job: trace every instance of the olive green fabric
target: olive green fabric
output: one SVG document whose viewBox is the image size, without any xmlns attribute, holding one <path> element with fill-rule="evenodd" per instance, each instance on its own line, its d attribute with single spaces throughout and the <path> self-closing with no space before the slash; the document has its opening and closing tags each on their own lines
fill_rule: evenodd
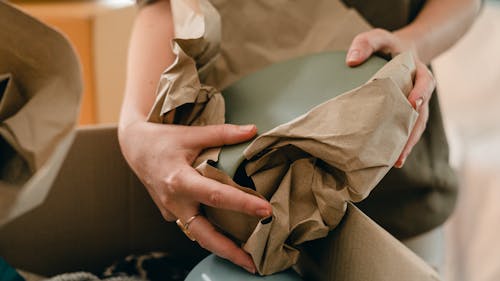
<svg viewBox="0 0 500 281">
<path fill-rule="evenodd" d="M 428 231 L 444 223 L 453 211 L 456 202 L 458 187 L 458 181 L 455 173 L 449 164 L 449 153 L 447 141 L 443 125 L 437 96 L 435 92 L 429 104 L 429 117 L 427 126 L 420 141 L 415 145 L 404 166 L 400 169 L 392 168 L 367 199 L 356 205 L 375 221 L 399 239 L 408 238 Z"/>
<path fill-rule="evenodd" d="M 394 30 L 403 27 L 415 18 L 425 2 L 424 0 L 380 0 L 374 1 L 352 0 L 341 0 L 349 7 L 355 8 L 363 17 L 369 21 L 371 25 L 389 30 Z M 136 0 L 137 4 L 141 6 L 158 1 L 156 0 Z"/>
<path fill-rule="evenodd" d="M 341 0 L 348 6 L 354 8 L 366 19 L 367 19 L 372 26 L 386 29 L 392 31 L 403 27 L 415 19 L 425 2 L 424 0 L 378 0 L 374 1 L 354 0 Z"/>
<path fill-rule="evenodd" d="M 392 169 L 374 190 L 368 198 L 357 205 L 363 211 L 397 238 L 402 239 L 414 236 L 428 231 L 442 224 L 451 214 L 455 206 L 458 190 L 458 181 L 455 173 L 449 164 L 449 150 L 439 104 L 437 91 L 435 91 L 429 103 L 429 117 L 426 129 L 421 139 L 414 148 L 402 169 Z M 392 30 L 405 26 L 414 20 L 420 10 L 425 4 L 425 0 L 380 0 L 376 1 L 342 0 L 348 5 L 358 10 L 370 24 L 376 27 Z"/>
</svg>

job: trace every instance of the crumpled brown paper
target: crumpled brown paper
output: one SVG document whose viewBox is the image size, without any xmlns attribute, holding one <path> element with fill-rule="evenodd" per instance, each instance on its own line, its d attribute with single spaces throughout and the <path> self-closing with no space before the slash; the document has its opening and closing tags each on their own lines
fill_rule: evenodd
<svg viewBox="0 0 500 281">
<path fill-rule="evenodd" d="M 0 75 L 0 224 L 32 208 L 41 203 L 50 189 L 50 183 L 63 159 L 63 150 L 68 149 L 72 138 L 72 130 L 76 122 L 82 86 L 79 64 L 73 50 L 63 36 L 36 20 L 4 2 L 0 2 Z"/>
<path fill-rule="evenodd" d="M 251 255 L 261 274 L 268 274 L 288 268 L 297 261 L 299 252 L 293 247 L 307 241 L 324 237 L 342 219 L 348 201 L 359 201 L 367 197 L 369 193 L 394 164 L 405 144 L 417 117 L 406 97 L 411 89 L 415 69 L 412 56 L 407 52 L 395 58 L 384 67 L 366 84 L 321 104 L 300 117 L 260 135 L 245 149 L 245 172 L 251 178 L 258 194 L 270 201 L 273 207 L 273 218 L 263 222 L 243 214 L 209 207 L 205 207 L 208 218 L 217 226 L 243 244 L 243 248 Z M 255 191 L 237 185 L 231 178 L 210 165 L 201 165 L 196 168 L 205 176 L 236 187 L 254 195 Z"/>
<path fill-rule="evenodd" d="M 411 107 L 406 97 L 412 86 L 413 58 L 406 54 L 395 59 L 386 66 L 410 66 L 402 80 L 397 80 L 398 72 L 385 76 L 375 75 L 374 80 L 359 88 L 339 96 L 318 106 L 292 122 L 282 125 L 260 136 L 249 145 L 245 151 L 246 158 L 251 160 L 246 166 L 246 172 L 252 179 L 255 184 L 257 192 L 264 195 L 273 205 L 273 221 L 265 226 L 260 223 L 247 241 L 244 247 L 252 256 L 258 267 L 260 272 L 269 273 L 291 266 L 296 262 L 299 253 L 293 246 L 311 240 L 326 236 L 327 232 L 338 224 L 345 211 L 347 201 L 359 201 L 367 197 L 370 192 L 394 164 L 402 150 L 417 118 L 417 114 Z M 252 249 L 261 249 L 261 254 Z M 261 156 L 261 151 L 269 151 Z"/>
<path fill-rule="evenodd" d="M 238 185 L 228 175 L 208 164 L 206 160 L 217 161 L 217 151 L 212 149 L 201 155 L 194 165 L 201 174 L 269 200 L 273 207 L 273 218 L 261 221 L 243 214 L 206 207 L 207 217 L 225 232 L 240 242 L 253 259 L 260 274 L 270 274 L 287 268 L 296 263 L 299 253 L 294 246 L 306 241 L 323 237 L 338 224 L 345 211 L 347 201 L 358 201 L 363 199 L 393 165 L 404 146 L 417 116 L 406 98 L 411 88 L 415 68 L 412 56 L 406 53 L 391 61 L 363 86 L 321 104 L 298 118 L 262 134 L 249 145 L 244 153 L 248 162 L 245 167 L 246 174 L 250 176 L 255 186 L 255 191 Z M 219 124 L 224 122 L 224 102 L 218 88 L 223 88 L 242 77 L 267 65 L 302 55 L 325 50 L 346 49 L 354 36 L 369 27 L 354 11 L 347 9 L 338 1 L 321 1 L 329 4 L 315 4 L 316 10 L 306 6 L 300 13 L 298 10 L 271 12 L 279 6 L 265 1 L 213 1 L 221 14 L 222 18 L 207 0 L 193 1 L 172 1 L 176 37 L 173 41 L 173 50 L 177 57 L 174 63 L 163 73 L 158 90 L 158 97 L 148 120 L 155 122 L 195 125 Z M 334 9 L 338 16 L 303 30 L 288 30 L 286 39 L 283 43 L 274 35 L 282 33 L 283 25 L 267 26 L 265 32 L 260 29 L 262 22 L 278 16 L 283 24 L 290 20 L 307 21 L 308 12 L 319 13 L 328 8 Z M 247 11 L 260 18 L 252 25 L 239 26 L 238 18 L 246 16 L 235 12 L 238 5 L 243 14 Z M 215 30 L 221 26 L 222 41 L 219 46 Z"/>
</svg>

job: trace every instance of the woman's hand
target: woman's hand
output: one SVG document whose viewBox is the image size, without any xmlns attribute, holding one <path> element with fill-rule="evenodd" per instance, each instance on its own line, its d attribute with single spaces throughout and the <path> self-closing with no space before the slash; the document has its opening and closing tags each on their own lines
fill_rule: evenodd
<svg viewBox="0 0 500 281">
<path fill-rule="evenodd" d="M 272 211 L 271 205 L 266 201 L 255 196 L 243 192 L 235 188 L 201 176 L 191 165 L 203 149 L 242 142 L 252 138 L 256 133 L 255 125 L 239 126 L 226 124 L 198 127 L 156 124 L 143 121 L 137 121 L 119 129 L 119 138 L 122 151 L 129 164 L 145 185 L 164 218 L 168 221 L 173 221 L 178 218 L 184 223 L 194 215 L 199 213 L 200 203 L 218 208 L 222 208 L 236 211 L 259 217 L 266 217 L 271 215 Z M 256 269 L 250 256 L 229 239 L 217 231 L 205 217 L 197 216 L 189 225 L 189 231 L 199 244 L 204 248 L 243 267 L 248 271 L 254 273 Z"/>
<path fill-rule="evenodd" d="M 425 64 L 419 59 L 410 42 L 397 32 L 393 33 L 382 29 L 375 29 L 362 33 L 356 36 L 350 46 L 346 59 L 347 66 L 356 66 L 362 63 L 366 60 L 373 54 L 377 52 L 393 56 L 408 50 L 413 51 L 416 65 L 416 74 L 413 88 L 408 97 L 408 100 L 419 114 L 417 121 L 403 150 L 394 166 L 400 169 L 414 146 L 419 140 L 426 127 L 429 114 L 429 108 L 428 103 L 435 88 L 435 81 L 433 76 Z"/>
<path fill-rule="evenodd" d="M 227 144 L 232 144 L 248 140 L 257 133 L 254 125 L 246 126 L 221 125 L 198 127 L 191 127 L 176 125 L 155 124 L 146 122 L 148 113 L 153 105 L 155 100 L 158 81 L 165 69 L 174 62 L 175 56 L 171 49 L 171 41 L 174 37 L 174 29 L 170 1 L 157 1 L 140 9 L 137 15 L 132 32 L 129 50 L 125 95 L 120 118 L 118 134 L 122 152 L 130 166 L 143 183 L 165 219 L 170 222 L 178 219 L 184 224 L 199 212 L 200 203 L 220 208 L 228 209 L 260 217 L 270 216 L 272 211 L 271 205 L 267 201 L 243 192 L 235 188 L 201 176 L 191 165 L 203 149 L 210 147 L 217 147 Z M 189 224 L 189 232 L 200 245 L 215 254 L 227 259 L 251 272 L 255 272 L 255 267 L 250 256 L 229 239 L 220 233 L 203 216 L 197 216 Z"/>
</svg>

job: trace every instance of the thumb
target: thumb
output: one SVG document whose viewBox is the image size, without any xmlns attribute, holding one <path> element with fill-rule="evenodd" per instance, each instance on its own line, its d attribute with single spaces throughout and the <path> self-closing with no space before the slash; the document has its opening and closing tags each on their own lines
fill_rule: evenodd
<svg viewBox="0 0 500 281">
<path fill-rule="evenodd" d="M 374 52 L 383 51 L 388 47 L 392 46 L 393 44 L 390 32 L 380 29 L 374 29 L 369 31 L 358 34 L 353 40 L 351 44 L 347 53 L 346 60 L 346 64 L 349 66 L 356 66 L 362 63 L 370 57 Z"/>
<path fill-rule="evenodd" d="M 248 125 L 242 125 L 222 124 L 220 125 L 197 126 L 191 127 L 189 136 L 187 136 L 187 142 L 194 146 L 206 148 L 207 147 L 221 147 L 219 146 L 234 144 L 249 140 L 258 132 L 256 126 L 252 124 Z"/>
<path fill-rule="evenodd" d="M 369 37 L 365 34 L 360 34 L 354 38 L 349 49 L 347 53 L 346 60 L 346 64 L 349 66 L 356 66 L 362 63 L 371 56 L 374 50 L 370 43 Z"/>
</svg>

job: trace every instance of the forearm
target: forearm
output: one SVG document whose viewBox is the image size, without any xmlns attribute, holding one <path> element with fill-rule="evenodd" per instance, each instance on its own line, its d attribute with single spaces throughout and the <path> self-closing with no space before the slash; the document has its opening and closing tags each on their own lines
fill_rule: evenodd
<svg viewBox="0 0 500 281">
<path fill-rule="evenodd" d="M 144 121 L 155 100 L 156 88 L 161 74 L 173 61 L 175 57 L 171 49 L 171 40 L 173 37 L 173 25 L 169 1 L 159 1 L 141 8 L 136 18 L 132 32 L 129 48 L 127 67 L 127 74 L 124 99 L 122 106 L 119 127 L 121 129 L 126 128 L 129 124 L 140 120 Z"/>
<path fill-rule="evenodd" d="M 480 0 L 428 0 L 422 10 L 414 21 L 409 25 L 395 32 L 396 35 L 406 42 L 408 48 L 412 48 L 420 59 L 425 63 L 430 63 L 431 60 L 443 52 L 455 43 L 468 29 L 472 24 L 480 8 Z"/>
</svg>

